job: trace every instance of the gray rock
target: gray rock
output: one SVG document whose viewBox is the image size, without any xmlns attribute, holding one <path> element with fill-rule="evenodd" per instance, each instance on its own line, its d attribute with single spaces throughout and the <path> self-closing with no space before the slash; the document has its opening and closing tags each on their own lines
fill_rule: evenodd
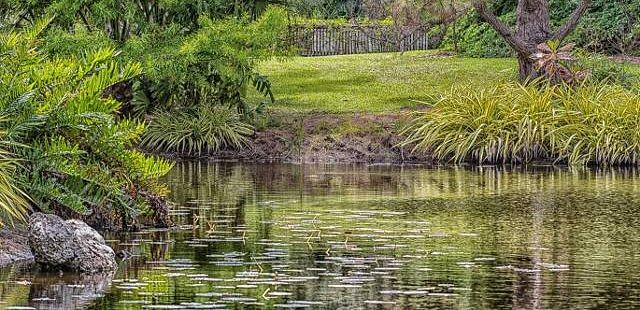
<svg viewBox="0 0 640 310">
<path fill-rule="evenodd" d="M 114 252 L 105 242 L 101 235 L 82 221 L 74 220 L 66 221 L 57 216 L 40 213 L 34 213 L 29 219 L 29 244 L 34 255 L 36 262 L 51 269 L 63 269 L 91 273 L 102 271 L 115 270 L 117 266 Z"/>
<path fill-rule="evenodd" d="M 34 213 L 29 220 L 28 233 L 29 243 L 35 258 L 36 262 L 55 268 L 61 268 L 75 257 L 73 241 L 74 234 L 71 226 L 58 216 L 40 213 Z"/>
<path fill-rule="evenodd" d="M 0 229 L 0 268 L 16 263 L 24 263 L 26 264 L 34 262 L 34 258 L 28 243 L 27 231 L 20 228 L 14 228 L 12 229 Z"/>
<path fill-rule="evenodd" d="M 75 236 L 78 238 L 87 238 L 103 244 L 105 244 L 104 238 L 95 230 L 83 221 L 77 220 L 67 220 L 66 222 L 70 225 L 75 232 Z"/>
</svg>

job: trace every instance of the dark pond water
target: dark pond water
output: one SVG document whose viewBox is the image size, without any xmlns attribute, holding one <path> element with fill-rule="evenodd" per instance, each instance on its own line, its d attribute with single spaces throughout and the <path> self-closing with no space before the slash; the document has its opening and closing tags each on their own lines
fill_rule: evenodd
<svg viewBox="0 0 640 310">
<path fill-rule="evenodd" d="M 640 308 L 640 172 L 632 170 L 570 170 L 565 168 L 507 169 L 488 167 L 464 168 L 440 168 L 381 166 L 319 166 L 206 163 L 179 163 L 167 180 L 178 207 L 172 213 L 180 229 L 172 231 L 146 231 L 126 236 L 113 236 L 109 242 L 116 250 L 126 250 L 134 256 L 122 262 L 116 275 L 79 276 L 68 274 L 43 274 L 28 266 L 0 270 L 0 306 L 9 309 L 190 309 L 275 309 L 282 308 L 343 309 L 628 309 Z"/>
</svg>

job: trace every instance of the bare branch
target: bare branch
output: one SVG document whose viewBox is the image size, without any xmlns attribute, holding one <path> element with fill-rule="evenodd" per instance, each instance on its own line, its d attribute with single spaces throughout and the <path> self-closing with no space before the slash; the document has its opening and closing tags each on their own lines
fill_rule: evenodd
<svg viewBox="0 0 640 310">
<path fill-rule="evenodd" d="M 473 4 L 476 10 L 482 18 L 494 28 L 505 40 L 511 47 L 521 54 L 530 54 L 534 52 L 534 47 L 529 46 L 522 40 L 516 37 L 514 32 L 501 21 L 497 18 L 495 14 L 488 9 L 484 1 L 477 1 Z"/>
<path fill-rule="evenodd" d="M 578 7 L 574 10 L 569 19 L 563 26 L 559 28 L 553 38 L 554 39 L 562 41 L 567 36 L 575 29 L 581 18 L 586 12 L 590 5 L 593 0 L 582 0 Z"/>
</svg>

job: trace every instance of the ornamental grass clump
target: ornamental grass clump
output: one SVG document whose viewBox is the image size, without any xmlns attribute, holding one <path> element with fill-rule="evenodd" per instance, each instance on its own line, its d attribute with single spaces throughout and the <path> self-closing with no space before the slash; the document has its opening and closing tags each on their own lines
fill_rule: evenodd
<svg viewBox="0 0 640 310">
<path fill-rule="evenodd" d="M 640 165 L 640 96 L 619 86 L 610 85 L 586 84 L 579 87 L 569 87 L 558 85 L 534 85 L 504 84 L 496 87 L 478 90 L 474 89 L 455 88 L 440 97 L 430 110 L 417 112 L 411 124 L 404 131 L 407 137 L 403 145 L 414 145 L 414 151 L 431 153 L 434 158 L 440 161 L 487 163 L 528 163 L 534 161 L 564 162 L 573 165 Z"/>
<path fill-rule="evenodd" d="M 175 152 L 189 156 L 197 156 L 206 155 L 227 148 L 242 148 L 248 141 L 248 137 L 254 133 L 252 126 L 244 122 L 236 111 L 227 107 L 216 105 L 200 105 L 196 107 L 179 110 L 158 112 L 153 117 L 143 137 L 141 145 L 145 148 L 154 151 L 165 153 Z"/>
<path fill-rule="evenodd" d="M 19 162 L 11 152 L 7 151 L 7 143 L 4 139 L 5 132 L 0 131 L 0 230 L 6 226 L 13 226 L 14 220 L 23 221 L 30 208 L 27 196 L 17 185 L 14 175 L 19 167 Z"/>
</svg>

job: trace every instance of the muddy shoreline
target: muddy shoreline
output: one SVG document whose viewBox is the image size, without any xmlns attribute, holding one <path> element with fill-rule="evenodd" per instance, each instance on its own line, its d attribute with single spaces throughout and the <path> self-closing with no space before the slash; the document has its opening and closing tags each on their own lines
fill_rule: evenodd
<svg viewBox="0 0 640 310">
<path fill-rule="evenodd" d="M 412 146 L 399 147 L 404 138 L 401 132 L 408 121 L 409 115 L 405 113 L 385 114 L 295 114 L 273 113 L 267 116 L 268 123 L 257 127 L 247 146 L 241 150 L 228 149 L 196 158 L 215 160 L 231 160 L 261 162 L 307 163 L 351 163 L 382 164 L 420 163 L 432 163 L 430 156 L 412 152 Z M 175 159 L 196 159 L 185 154 L 175 153 L 157 155 Z"/>
</svg>

